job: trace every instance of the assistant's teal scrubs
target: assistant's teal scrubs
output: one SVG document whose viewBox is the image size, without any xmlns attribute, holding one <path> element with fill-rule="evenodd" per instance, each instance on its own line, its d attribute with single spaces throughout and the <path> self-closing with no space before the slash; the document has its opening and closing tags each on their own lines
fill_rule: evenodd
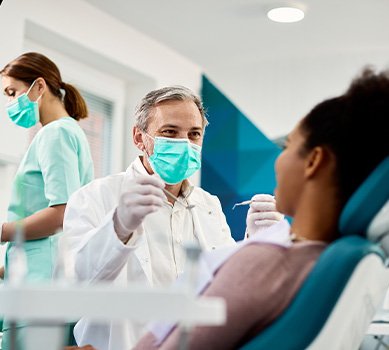
<svg viewBox="0 0 389 350">
<path fill-rule="evenodd" d="M 8 221 L 15 221 L 29 216 L 48 207 L 67 203 L 69 196 L 78 189 L 93 179 L 93 163 L 87 138 L 75 119 L 68 117 L 63 117 L 42 127 L 34 138 L 21 162 L 16 174 L 12 190 L 12 195 L 8 211 Z M 52 278 L 56 260 L 57 242 L 57 234 L 49 237 L 25 242 L 25 249 L 27 257 L 28 269 L 27 280 L 32 281 L 48 280 Z M 5 319 L 3 327 L 3 349 L 8 349 L 8 334 L 9 324 Z M 10 242 L 7 249 L 5 263 L 5 279 L 7 279 L 8 270 L 9 252 L 14 243 Z"/>
</svg>

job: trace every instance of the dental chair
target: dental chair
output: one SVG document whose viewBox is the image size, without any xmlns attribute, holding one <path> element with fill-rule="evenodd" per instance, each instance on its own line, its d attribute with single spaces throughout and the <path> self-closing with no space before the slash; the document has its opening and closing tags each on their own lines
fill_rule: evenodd
<svg viewBox="0 0 389 350">
<path fill-rule="evenodd" d="M 280 317 L 240 349 L 245 350 L 261 349 L 266 350 L 300 350 L 304 349 L 319 350 L 358 349 L 373 318 L 383 300 L 389 285 L 389 270 L 385 265 L 387 254 L 381 244 L 389 238 L 389 217 L 383 207 L 389 200 L 389 156 L 377 166 L 377 167 L 350 198 L 343 210 L 339 222 L 339 230 L 342 237 L 331 244 L 323 252 L 292 302 Z M 378 226 L 383 232 L 369 232 L 372 226 Z M 381 220 L 379 225 L 373 223 L 377 220 Z"/>
</svg>

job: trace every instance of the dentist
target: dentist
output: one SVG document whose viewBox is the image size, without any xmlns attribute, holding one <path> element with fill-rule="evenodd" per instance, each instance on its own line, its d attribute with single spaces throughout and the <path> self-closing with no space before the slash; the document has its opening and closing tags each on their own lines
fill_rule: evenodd
<svg viewBox="0 0 389 350">
<path fill-rule="evenodd" d="M 103 280 L 125 285 L 129 282 L 139 282 L 154 286 L 165 286 L 170 284 L 183 272 L 185 260 L 183 242 L 198 242 L 204 251 L 235 244 L 218 199 L 200 188 L 191 184 L 188 178 L 201 167 L 201 148 L 207 122 L 201 100 L 190 90 L 181 86 L 171 86 L 152 91 L 143 98 L 135 112 L 135 125 L 133 129 L 133 142 L 143 155 L 136 158 L 124 172 L 96 180 L 76 192 L 69 200 L 65 214 L 64 231 L 77 278 L 84 281 L 95 282 Z M 124 322 L 93 323 L 83 318 L 76 326 L 74 334 L 79 345 L 90 344 L 101 350 L 131 349 L 144 332 L 143 325 L 128 321 Z"/>
</svg>

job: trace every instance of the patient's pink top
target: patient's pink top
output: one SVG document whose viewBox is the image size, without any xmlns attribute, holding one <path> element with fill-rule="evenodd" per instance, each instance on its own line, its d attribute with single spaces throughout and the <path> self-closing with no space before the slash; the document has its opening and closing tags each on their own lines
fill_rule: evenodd
<svg viewBox="0 0 389 350">
<path fill-rule="evenodd" d="M 209 296 L 220 296 L 226 299 L 227 305 L 227 324 L 219 327 L 195 327 L 190 334 L 190 349 L 234 349 L 238 348 L 257 334 L 278 317 L 289 304 L 326 245 L 321 242 L 306 241 L 297 243 L 289 247 L 285 247 L 268 243 L 249 244 L 241 249 L 227 260 L 220 268 L 212 282 L 202 294 Z M 136 346 L 135 349 L 177 349 L 179 331 L 175 329 L 159 347 L 155 347 L 155 339 L 153 333 L 147 333 Z"/>
</svg>

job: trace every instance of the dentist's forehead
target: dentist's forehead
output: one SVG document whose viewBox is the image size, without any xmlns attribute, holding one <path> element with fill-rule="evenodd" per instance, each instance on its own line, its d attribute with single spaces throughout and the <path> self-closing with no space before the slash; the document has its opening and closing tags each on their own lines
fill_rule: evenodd
<svg viewBox="0 0 389 350">
<path fill-rule="evenodd" d="M 181 101 L 174 100 L 170 101 L 164 101 L 156 105 L 151 112 L 149 122 L 149 128 L 156 129 L 167 127 L 187 129 L 203 129 L 203 122 L 201 114 L 196 105 L 193 101 L 187 100 Z"/>
</svg>

